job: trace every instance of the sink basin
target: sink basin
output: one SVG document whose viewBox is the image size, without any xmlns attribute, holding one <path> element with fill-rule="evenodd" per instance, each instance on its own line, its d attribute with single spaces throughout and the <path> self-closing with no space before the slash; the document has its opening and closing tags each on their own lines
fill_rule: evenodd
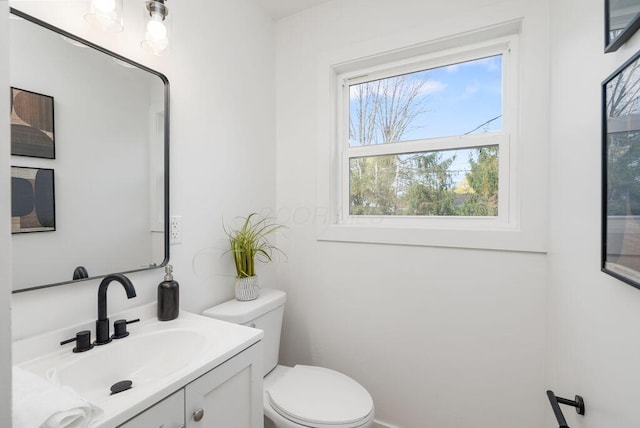
<svg viewBox="0 0 640 428">
<path fill-rule="evenodd" d="M 108 399 L 111 394 L 110 387 L 118 381 L 130 380 L 135 388 L 163 379 L 170 375 L 187 367 L 194 355 L 201 351 L 206 340 L 205 335 L 196 330 L 182 328 L 144 333 L 113 341 L 109 344 L 96 347 L 91 351 L 78 354 L 76 358 L 63 358 L 59 361 L 45 360 L 30 369 L 41 372 L 46 368 L 46 376 L 56 383 L 70 387 L 86 399 L 96 404 Z"/>
<path fill-rule="evenodd" d="M 262 338 L 262 331 L 192 314 L 183 311 L 175 321 L 163 322 L 156 319 L 152 309 L 147 308 L 143 316 L 139 312 L 122 318 L 142 318 L 142 322 L 129 325 L 130 335 L 82 353 L 72 353 L 73 345 L 57 346 L 61 339 L 69 336 L 68 331 L 53 333 L 23 341 L 14 343 L 14 350 L 34 348 L 33 343 L 55 345 L 47 352 L 41 350 L 31 357 L 13 358 L 17 366 L 61 386 L 70 388 L 103 411 L 96 427 L 114 427 L 194 380 L 258 341 Z M 112 395 L 111 386 L 122 381 L 132 381 L 132 388 Z"/>
</svg>

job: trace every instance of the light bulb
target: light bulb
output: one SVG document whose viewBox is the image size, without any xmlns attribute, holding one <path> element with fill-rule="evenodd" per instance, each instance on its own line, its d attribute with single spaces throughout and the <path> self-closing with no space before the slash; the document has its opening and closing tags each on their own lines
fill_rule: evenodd
<svg viewBox="0 0 640 428">
<path fill-rule="evenodd" d="M 160 40 L 166 38 L 167 34 L 167 30 L 165 26 L 162 22 L 163 18 L 157 14 L 153 14 L 151 20 L 147 23 L 146 30 L 146 36 L 147 40 Z"/>
<path fill-rule="evenodd" d="M 85 14 L 85 20 L 95 27 L 107 32 L 118 32 L 123 31 L 122 0 L 91 0 L 91 7 L 89 12 Z"/>
</svg>

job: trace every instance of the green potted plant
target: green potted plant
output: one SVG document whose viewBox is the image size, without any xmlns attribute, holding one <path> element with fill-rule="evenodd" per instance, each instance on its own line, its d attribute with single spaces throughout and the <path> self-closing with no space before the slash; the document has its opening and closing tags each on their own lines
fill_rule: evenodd
<svg viewBox="0 0 640 428">
<path fill-rule="evenodd" d="M 257 213 L 252 213 L 245 217 L 240 217 L 243 225 L 237 229 L 224 227 L 231 247 L 226 252 L 232 254 L 236 270 L 235 293 L 236 299 L 246 301 L 256 299 L 259 295 L 258 277 L 255 272 L 255 261 L 268 262 L 272 260 L 274 252 L 284 253 L 280 249 L 269 242 L 268 237 L 283 226 L 274 222 L 273 218 L 264 216 Z"/>
</svg>

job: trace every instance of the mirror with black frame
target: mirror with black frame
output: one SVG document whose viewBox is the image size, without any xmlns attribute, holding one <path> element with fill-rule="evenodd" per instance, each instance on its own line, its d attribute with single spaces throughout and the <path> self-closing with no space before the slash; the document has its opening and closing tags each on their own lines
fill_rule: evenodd
<svg viewBox="0 0 640 428">
<path fill-rule="evenodd" d="M 168 220 L 169 85 L 166 76 L 12 8 L 10 16 L 10 58 L 12 153 L 12 267 L 14 293 L 94 278 L 117 272 L 131 272 L 165 266 L 169 257 Z M 46 182 L 38 179 L 40 170 L 46 172 Z"/>
<path fill-rule="evenodd" d="M 640 53 L 637 53 L 602 83 L 603 98 L 602 185 L 602 271 L 615 277 L 635 287 L 640 289 L 640 112 L 637 101 L 640 84 Z"/>
<path fill-rule="evenodd" d="M 619 49 L 640 27 L 640 0 L 605 0 L 605 52 L 613 52 Z"/>
</svg>

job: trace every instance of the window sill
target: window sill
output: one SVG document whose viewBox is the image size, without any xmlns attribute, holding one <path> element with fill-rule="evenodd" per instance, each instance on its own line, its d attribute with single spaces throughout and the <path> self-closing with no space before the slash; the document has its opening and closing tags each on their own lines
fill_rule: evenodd
<svg viewBox="0 0 640 428">
<path fill-rule="evenodd" d="M 472 227 L 451 229 L 436 227 L 412 227 L 378 224 L 333 224 L 319 226 L 317 230 L 317 240 L 321 241 L 395 245 L 474 249 L 542 253 L 546 253 L 546 240 L 544 236 L 528 235 L 521 230 L 497 226 L 489 228 L 485 226 L 481 229 Z"/>
</svg>

